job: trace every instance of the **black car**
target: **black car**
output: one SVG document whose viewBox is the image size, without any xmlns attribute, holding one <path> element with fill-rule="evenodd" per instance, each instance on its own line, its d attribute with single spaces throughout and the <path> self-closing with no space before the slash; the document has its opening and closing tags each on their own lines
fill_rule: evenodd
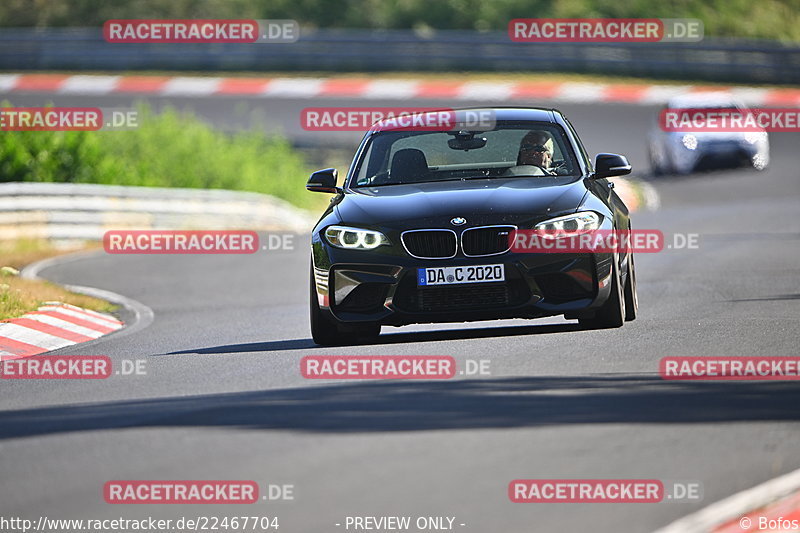
<svg viewBox="0 0 800 533">
<path fill-rule="evenodd" d="M 456 322 L 563 315 L 590 328 L 618 327 L 637 316 L 637 303 L 633 253 L 518 253 L 512 250 L 508 236 L 519 230 L 557 227 L 587 230 L 630 230 L 629 211 L 606 178 L 630 173 L 630 166 L 624 156 L 599 153 L 593 165 L 570 122 L 558 110 L 533 108 L 498 108 L 475 110 L 492 115 L 492 125 L 469 129 L 465 126 L 414 131 L 379 122 L 369 130 L 362 141 L 342 187 L 337 187 L 337 171 L 331 168 L 313 173 L 306 189 L 336 194 L 313 230 L 310 287 L 310 321 L 314 342 L 324 345 L 343 344 L 379 334 L 382 325 L 398 326 L 416 323 Z"/>
</svg>

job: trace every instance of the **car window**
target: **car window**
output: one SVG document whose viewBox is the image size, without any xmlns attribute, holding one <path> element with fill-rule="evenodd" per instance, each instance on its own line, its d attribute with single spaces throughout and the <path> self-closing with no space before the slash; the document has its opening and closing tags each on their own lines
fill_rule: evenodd
<svg viewBox="0 0 800 533">
<path fill-rule="evenodd" d="M 390 145 L 390 160 L 399 149 L 416 148 L 422 150 L 425 155 L 429 165 L 448 165 L 468 163 L 480 163 L 486 161 L 507 162 L 512 163 L 516 162 L 521 135 L 525 133 L 513 130 L 505 130 L 496 132 L 489 132 L 493 135 L 479 134 L 479 136 L 487 138 L 487 144 L 484 148 L 467 151 L 450 149 L 446 142 L 454 137 L 445 133 L 434 133 L 421 139 L 416 136 L 398 140 Z"/>
<path fill-rule="evenodd" d="M 569 120 L 565 117 L 563 117 L 565 122 L 570 130 L 580 151 L 582 157 L 585 163 L 587 168 L 590 172 L 593 171 L 593 163 L 584 146 L 574 127 Z"/>
<path fill-rule="evenodd" d="M 442 181 L 451 179 L 504 177 L 509 169 L 516 167 L 520 157 L 520 147 L 532 132 L 547 140 L 544 145 L 550 153 L 550 164 L 545 166 L 545 172 L 521 173 L 516 175 L 574 175 L 579 167 L 567 143 L 566 135 L 560 126 L 549 123 L 521 123 L 502 124 L 490 131 L 468 132 L 469 137 L 480 144 L 461 150 L 461 144 L 453 145 L 456 138 L 455 132 L 423 132 L 387 131 L 376 133 L 365 147 L 355 173 L 353 186 L 367 186 L 390 185 L 409 182 Z"/>
</svg>

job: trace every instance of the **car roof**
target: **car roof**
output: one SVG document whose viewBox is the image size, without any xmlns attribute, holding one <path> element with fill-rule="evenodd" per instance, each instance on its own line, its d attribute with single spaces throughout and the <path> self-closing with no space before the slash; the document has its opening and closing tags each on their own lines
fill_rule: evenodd
<svg viewBox="0 0 800 533">
<path fill-rule="evenodd" d="M 476 107 L 474 108 L 442 108 L 438 110 L 431 110 L 427 109 L 419 113 L 412 113 L 415 115 L 428 115 L 444 111 L 457 113 L 469 111 L 474 112 L 492 112 L 495 121 L 530 121 L 555 123 L 554 117 L 555 113 L 561 115 L 560 111 L 552 108 L 526 107 Z M 391 130 L 395 128 L 390 119 L 386 119 L 376 122 L 370 129 L 371 132 L 378 132 L 387 129 Z"/>
<path fill-rule="evenodd" d="M 464 108 L 456 109 L 456 111 L 466 110 L 475 111 L 493 111 L 497 120 L 504 120 L 508 121 L 521 120 L 525 120 L 547 122 L 553 122 L 553 114 L 561 112 L 551 108 L 525 107 L 496 107 L 492 108 Z"/>
</svg>

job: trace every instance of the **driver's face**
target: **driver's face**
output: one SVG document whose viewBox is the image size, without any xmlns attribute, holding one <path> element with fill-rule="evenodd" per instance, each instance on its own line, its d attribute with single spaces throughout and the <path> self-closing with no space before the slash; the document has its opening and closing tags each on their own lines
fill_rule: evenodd
<svg viewBox="0 0 800 533">
<path fill-rule="evenodd" d="M 520 147 L 520 160 L 522 164 L 535 165 L 544 168 L 549 168 L 552 161 L 552 155 L 545 145 L 548 140 L 546 136 L 540 134 L 526 135 L 522 141 Z"/>
</svg>

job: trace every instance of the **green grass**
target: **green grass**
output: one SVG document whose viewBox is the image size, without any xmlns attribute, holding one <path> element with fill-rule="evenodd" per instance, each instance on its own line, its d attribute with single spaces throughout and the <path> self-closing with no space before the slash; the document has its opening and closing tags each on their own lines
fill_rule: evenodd
<svg viewBox="0 0 800 533">
<path fill-rule="evenodd" d="M 270 194 L 305 208 L 317 208 L 323 199 L 306 191 L 304 185 L 310 170 L 299 152 L 295 150 L 285 138 L 253 130 L 231 134 L 221 133 L 192 115 L 168 109 L 157 115 L 145 106 L 139 106 L 138 128 L 129 131 L 63 132 L 4 132 L 0 139 L 0 181 L 64 182 L 143 186 L 241 190 Z"/>
</svg>

